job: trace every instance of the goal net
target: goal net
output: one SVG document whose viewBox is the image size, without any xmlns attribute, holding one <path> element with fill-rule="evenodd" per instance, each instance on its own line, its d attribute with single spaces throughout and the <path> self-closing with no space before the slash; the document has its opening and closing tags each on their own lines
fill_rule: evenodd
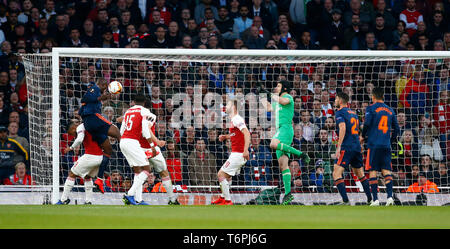
<svg viewBox="0 0 450 249">
<path fill-rule="evenodd" d="M 279 190 L 281 198 L 284 192 L 281 171 L 274 151 L 268 145 L 276 132 L 274 115 L 262 106 L 267 95 L 259 92 L 261 85 L 271 92 L 280 80 L 288 80 L 294 84 L 290 94 L 294 101 L 294 137 L 292 146 L 309 155 L 311 160 L 309 164 L 292 155 L 289 162 L 294 203 L 307 205 L 332 203 L 341 200 L 334 184 L 332 175 L 338 136 L 336 132 L 334 100 L 337 92 L 344 91 L 350 96 L 350 106 L 358 115 L 362 126 L 366 107 L 371 104 L 371 92 L 375 86 L 385 90 L 384 102 L 395 110 L 402 131 L 397 144 L 392 144 L 392 163 L 394 182 L 394 191 L 400 202 L 415 202 L 419 193 L 438 192 L 427 199 L 448 200 L 449 121 L 450 111 L 448 103 L 450 52 L 384 51 L 322 51 L 141 49 L 55 48 L 51 54 L 22 54 L 26 72 L 26 80 L 29 96 L 30 144 L 31 172 L 37 184 L 48 188 L 53 203 L 57 202 L 70 169 L 84 152 L 82 147 L 66 154 L 63 149 L 72 144 L 76 135 L 75 131 L 81 120 L 78 111 L 89 83 L 119 81 L 124 87 L 122 92 L 102 102 L 102 116 L 120 128 L 122 114 L 131 106 L 134 94 L 143 93 L 151 102 L 151 112 L 156 114 L 155 135 L 168 143 L 161 149 L 176 193 L 182 204 L 209 204 L 218 197 L 220 190 L 217 173 L 230 154 L 230 141 L 219 142 L 219 135 L 228 133 L 230 121 L 225 109 L 226 100 L 237 99 L 239 114 L 243 117 L 250 132 L 250 158 L 231 182 L 232 199 L 235 203 L 248 204 L 262 203 L 261 191 L 267 189 Z M 106 194 L 95 193 L 96 204 L 120 204 L 122 196 L 131 186 L 134 176 L 116 141 L 110 137 L 114 152 L 104 175 Z M 144 185 L 144 200 L 154 204 L 167 204 L 167 196 L 156 171 Z M 365 203 L 365 196 L 356 177 L 347 169 L 343 176 L 352 203 Z M 83 180 L 78 178 L 70 198 L 83 202 Z M 380 201 L 384 200 L 384 178 L 379 177 Z"/>
</svg>

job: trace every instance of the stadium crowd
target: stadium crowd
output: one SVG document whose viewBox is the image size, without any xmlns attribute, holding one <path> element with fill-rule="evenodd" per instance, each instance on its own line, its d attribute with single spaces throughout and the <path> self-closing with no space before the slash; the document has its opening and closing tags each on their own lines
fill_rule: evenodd
<svg viewBox="0 0 450 249">
<path fill-rule="evenodd" d="M 172 122 L 172 114 L 179 106 L 174 105 L 172 98 L 176 93 L 185 93 L 192 98 L 195 86 L 202 85 L 202 96 L 212 93 L 232 97 L 239 93 L 257 95 L 256 85 L 262 81 L 270 90 L 278 80 L 284 78 L 293 82 L 294 88 L 290 93 L 295 99 L 294 147 L 308 153 L 312 160 L 309 166 L 296 158 L 289 162 L 296 191 L 332 192 L 331 172 L 336 158 L 334 151 L 337 138 L 334 116 L 334 99 L 337 92 L 346 91 L 351 97 L 351 106 L 359 115 L 363 124 L 364 110 L 371 102 L 370 93 L 374 86 L 383 86 L 386 91 L 385 101 L 396 110 L 402 133 L 400 139 L 393 144 L 394 185 L 406 187 L 401 191 L 436 192 L 441 187 L 449 187 L 450 132 L 449 79 L 450 59 L 375 62 L 295 64 L 290 65 L 270 64 L 261 65 L 177 62 L 79 58 L 63 60 L 60 71 L 62 120 L 61 132 L 62 180 L 79 154 L 64 154 L 63 149 L 73 142 L 80 118 L 77 114 L 81 97 L 90 82 L 118 80 L 124 84 L 124 91 L 103 103 L 104 116 L 120 127 L 120 117 L 130 104 L 134 92 L 142 92 L 151 98 L 153 113 L 157 114 L 156 135 L 168 143 L 163 149 L 173 183 L 181 185 L 217 186 L 216 173 L 227 157 L 230 144 L 217 141 L 219 136 L 226 130 L 192 126 L 180 127 Z M 316 49 L 355 50 L 450 50 L 450 0 L 309 0 L 187 0 L 96 0 L 62 1 L 0 0 L 0 155 L 0 184 L 30 184 L 27 85 L 24 65 L 18 53 L 48 53 L 55 47 L 228 49 L 263 49 L 306 50 Z M 277 185 L 279 181 L 278 165 L 268 143 L 274 130 L 258 126 L 251 130 L 251 158 L 241 172 L 236 185 Z M 123 191 L 130 186 L 131 173 L 116 142 L 112 141 L 117 155 L 112 157 L 106 183 L 109 191 Z M 156 176 L 148 182 L 148 191 L 161 191 Z M 201 119 L 207 113 L 210 106 L 205 105 L 199 110 L 193 110 L 193 114 Z M 348 185 L 356 185 L 349 173 L 345 178 Z M 248 100 L 244 106 L 248 110 Z"/>
</svg>

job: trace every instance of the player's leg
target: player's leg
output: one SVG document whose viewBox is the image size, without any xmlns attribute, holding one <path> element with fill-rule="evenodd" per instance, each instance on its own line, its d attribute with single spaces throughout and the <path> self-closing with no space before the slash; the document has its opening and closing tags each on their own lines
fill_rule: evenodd
<svg viewBox="0 0 450 249">
<path fill-rule="evenodd" d="M 64 184 L 63 191 L 63 192 L 60 199 L 56 204 L 59 205 L 65 205 L 70 203 L 69 195 L 75 184 L 75 182 L 77 175 L 76 175 L 71 171 L 69 171 L 69 174 Z M 77 166 L 78 162 L 79 161 L 77 161 L 74 166 Z"/>
<path fill-rule="evenodd" d="M 177 199 L 177 197 L 173 191 L 173 187 L 169 172 L 168 171 L 166 161 L 161 152 L 155 156 L 151 158 L 149 158 L 149 162 L 152 164 L 154 171 L 158 173 L 160 175 L 162 182 L 162 184 L 166 191 L 168 195 L 169 199 L 169 205 L 180 205 L 180 204 Z M 152 153 L 156 152 L 155 148 Z"/>
<path fill-rule="evenodd" d="M 369 183 L 372 195 L 372 199 L 373 201 L 371 205 L 372 206 L 379 206 L 378 193 L 378 179 L 377 174 L 379 170 L 379 163 L 377 159 L 379 157 L 384 157 L 385 155 L 377 153 L 377 149 L 371 149 L 369 148 L 367 152 L 366 165 L 366 169 L 370 170 L 369 171 Z"/>
<path fill-rule="evenodd" d="M 113 124 L 112 123 L 108 130 L 108 136 L 114 137 L 119 143 L 121 138 L 121 137 L 119 128 Z"/>
<path fill-rule="evenodd" d="M 291 153 L 297 156 L 304 157 L 308 155 L 294 148 L 288 144 L 286 143 L 281 142 L 279 139 L 275 138 L 271 139 L 270 148 L 275 150 L 279 150 L 283 152 L 291 154 Z M 276 133 L 282 134 L 280 133 L 280 131 Z M 308 162 L 309 164 L 309 159 Z"/>
<path fill-rule="evenodd" d="M 282 205 L 286 205 L 290 203 L 294 198 L 291 192 L 291 184 L 292 178 L 291 173 L 289 167 L 289 157 L 286 155 L 280 155 L 281 151 L 277 151 L 277 158 L 279 155 L 278 161 L 282 175 L 282 179 L 285 192 L 284 195 L 282 202 Z"/>
<path fill-rule="evenodd" d="M 144 150 L 140 146 L 139 141 L 132 139 L 122 139 L 120 142 L 120 148 L 128 163 L 132 168 L 135 175 L 134 178 L 133 184 L 124 197 L 123 200 L 125 204 L 132 204 L 134 205 L 139 204 L 135 201 L 142 201 L 138 199 L 142 197 L 142 187 L 144 183 L 148 178 L 151 172 L 150 165 L 148 161 Z M 135 196 L 137 192 L 138 196 Z"/>
<path fill-rule="evenodd" d="M 85 194 L 85 204 L 92 204 L 93 200 L 93 189 L 94 187 L 92 177 L 88 175 L 84 178 Z"/>
<path fill-rule="evenodd" d="M 369 181 L 365 175 L 363 166 L 363 162 L 362 153 L 356 153 L 351 163 L 353 173 L 357 176 L 358 179 L 362 186 L 367 198 L 367 202 L 369 205 L 372 201 L 372 198 L 369 183 Z"/>
<path fill-rule="evenodd" d="M 221 191 L 221 197 L 215 202 L 211 204 L 219 205 L 223 205 L 227 202 L 229 203 L 231 202 L 231 198 L 229 181 L 231 178 L 231 176 L 229 175 L 221 169 L 220 169 L 217 175 Z M 225 163 L 226 164 L 228 161 Z"/>
<path fill-rule="evenodd" d="M 372 206 L 377 206 L 379 205 L 378 194 L 378 186 L 377 171 L 375 170 L 371 170 L 369 173 L 369 183 L 372 195 L 372 199 L 373 201 L 371 205 Z"/>
<path fill-rule="evenodd" d="M 335 185 L 338 190 L 338 191 L 342 198 L 343 204 L 348 205 L 350 204 L 349 199 L 347 194 L 346 189 L 345 183 L 343 177 L 343 173 L 345 169 L 345 168 L 339 165 L 340 164 L 336 164 L 334 165 L 333 174 L 332 172 L 334 183 Z"/>
<path fill-rule="evenodd" d="M 136 183 L 135 198 L 136 203 L 139 205 L 149 205 L 149 204 L 143 201 L 143 186 L 151 174 L 152 170 L 151 170 L 150 166 L 143 166 L 145 167 L 140 167 L 141 169 L 140 173 L 136 175 L 135 174 L 135 179 L 133 183 L 133 184 Z"/>
<path fill-rule="evenodd" d="M 358 178 L 358 179 L 362 185 L 367 198 L 367 202 L 369 205 L 372 201 L 372 197 L 369 184 L 369 180 L 367 178 L 364 173 L 364 169 L 361 167 L 359 168 L 352 168 L 352 169 L 354 173 Z"/>
<path fill-rule="evenodd" d="M 391 170 L 383 169 L 382 170 L 382 174 L 384 178 L 385 182 L 387 197 L 387 201 L 386 206 L 394 205 L 393 194 L 393 179 Z"/>
</svg>

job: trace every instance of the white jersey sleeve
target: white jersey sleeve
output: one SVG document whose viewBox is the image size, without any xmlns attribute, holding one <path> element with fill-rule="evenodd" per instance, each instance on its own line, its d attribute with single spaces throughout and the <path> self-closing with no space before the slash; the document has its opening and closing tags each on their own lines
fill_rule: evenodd
<svg viewBox="0 0 450 249">
<path fill-rule="evenodd" d="M 77 136 L 73 143 L 70 147 L 72 149 L 73 149 L 79 146 L 83 142 L 85 135 L 85 128 L 83 123 L 78 126 L 77 125 L 76 133 L 77 131 Z"/>
<path fill-rule="evenodd" d="M 142 108 L 141 110 L 142 120 L 142 136 L 147 139 L 151 138 L 150 128 L 153 124 L 156 118 L 157 117 L 146 108 Z M 153 120 L 153 123 L 152 122 Z"/>
<path fill-rule="evenodd" d="M 237 115 L 233 117 L 231 121 L 232 121 L 233 126 L 238 128 L 241 131 L 246 128 L 247 128 L 244 120 L 240 115 Z"/>
</svg>

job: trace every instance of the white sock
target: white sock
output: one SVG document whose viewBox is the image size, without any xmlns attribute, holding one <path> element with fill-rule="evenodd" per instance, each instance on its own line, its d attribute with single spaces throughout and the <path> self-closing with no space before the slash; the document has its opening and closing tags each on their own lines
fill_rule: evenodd
<svg viewBox="0 0 450 249">
<path fill-rule="evenodd" d="M 226 200 L 231 200 L 231 198 L 229 188 L 229 183 L 227 179 L 223 179 L 220 183 L 221 188 L 223 196 L 225 199 Z"/>
<path fill-rule="evenodd" d="M 86 193 L 85 200 L 87 202 L 92 202 L 93 198 L 92 199 L 93 193 L 93 183 L 92 179 L 86 180 L 86 178 L 84 183 L 85 189 L 85 195 Z"/>
<path fill-rule="evenodd" d="M 140 172 L 137 176 L 135 175 L 133 184 L 132 185 L 128 192 L 128 195 L 131 196 L 135 196 L 137 192 L 138 191 L 142 192 L 142 187 L 145 181 L 147 180 L 149 172 L 145 171 Z"/>
<path fill-rule="evenodd" d="M 171 201 L 175 201 L 176 199 L 176 197 L 173 191 L 173 187 L 172 183 L 170 179 L 170 177 L 166 177 L 162 179 L 162 184 L 166 191 Z"/>
<path fill-rule="evenodd" d="M 64 189 L 61 197 L 61 201 L 66 201 L 68 198 L 68 196 L 74 186 L 75 182 L 75 179 L 71 177 L 68 177 L 66 180 L 64 185 Z"/>
<path fill-rule="evenodd" d="M 143 185 L 142 183 L 140 190 L 141 190 L 140 192 L 138 188 L 137 187 L 135 194 L 135 201 L 138 202 L 142 202 L 143 198 L 143 193 L 142 189 Z"/>
</svg>

